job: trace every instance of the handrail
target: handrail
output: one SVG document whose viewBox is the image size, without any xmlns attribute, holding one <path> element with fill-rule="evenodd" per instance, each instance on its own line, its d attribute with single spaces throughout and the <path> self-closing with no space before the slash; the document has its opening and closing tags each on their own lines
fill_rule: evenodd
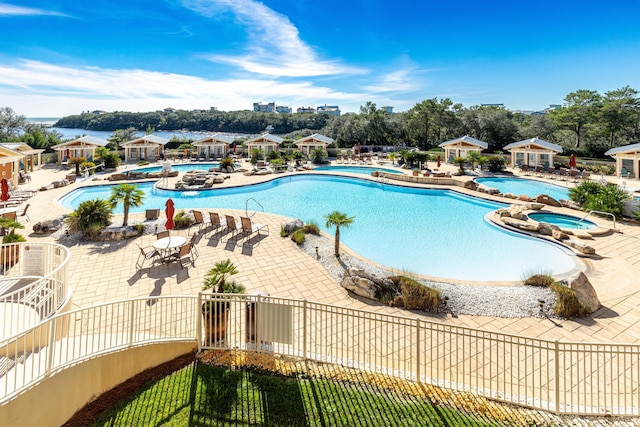
<svg viewBox="0 0 640 427">
<path fill-rule="evenodd" d="M 256 212 L 256 211 L 252 212 L 254 213 L 250 215 L 248 213 L 248 205 L 250 201 L 252 201 L 256 203 L 262 210 L 262 212 L 264 212 L 264 208 L 255 198 L 251 197 L 251 198 L 246 199 L 245 206 L 245 216 L 250 218 L 254 216 Z"/>
<path fill-rule="evenodd" d="M 587 214 L 582 218 L 581 218 L 579 222 L 581 222 L 585 220 L 590 214 L 595 213 L 595 214 L 611 216 L 612 217 L 613 225 L 613 230 L 617 229 L 616 226 L 616 220 L 615 215 L 609 212 L 599 211 L 595 210 L 591 210 L 587 212 Z"/>
</svg>

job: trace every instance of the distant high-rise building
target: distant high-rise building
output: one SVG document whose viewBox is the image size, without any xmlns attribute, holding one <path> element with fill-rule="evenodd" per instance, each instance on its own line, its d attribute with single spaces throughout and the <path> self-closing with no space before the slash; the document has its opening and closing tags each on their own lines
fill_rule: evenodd
<svg viewBox="0 0 640 427">
<path fill-rule="evenodd" d="M 291 114 L 292 112 L 292 108 L 287 106 L 278 105 L 277 107 L 276 105 L 276 112 L 282 114 Z"/>
<path fill-rule="evenodd" d="M 256 112 L 265 112 L 269 113 L 277 111 L 276 110 L 275 103 L 273 102 L 269 102 L 271 103 L 253 103 L 253 111 Z"/>
<path fill-rule="evenodd" d="M 316 111 L 318 114 L 323 113 L 335 116 L 340 116 L 341 112 L 339 108 L 339 106 L 330 106 L 326 104 L 323 106 L 318 106 Z"/>
</svg>

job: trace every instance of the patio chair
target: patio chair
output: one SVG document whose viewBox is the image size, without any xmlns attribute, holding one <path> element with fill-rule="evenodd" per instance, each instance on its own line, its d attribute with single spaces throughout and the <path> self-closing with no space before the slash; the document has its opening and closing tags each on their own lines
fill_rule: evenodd
<svg viewBox="0 0 640 427">
<path fill-rule="evenodd" d="M 524 164 L 520 166 L 520 174 L 528 175 L 529 173 L 529 166 Z"/>
<path fill-rule="evenodd" d="M 620 171 L 620 177 L 623 178 L 629 178 L 631 174 L 630 173 L 625 167 L 622 167 Z"/>
<path fill-rule="evenodd" d="M 241 222 L 242 232 L 243 238 L 250 237 L 253 233 L 257 232 L 260 237 L 260 230 L 266 229 L 268 236 L 269 232 L 268 224 L 252 224 L 251 218 L 245 217 L 241 217 Z"/>
<path fill-rule="evenodd" d="M 27 222 L 31 221 L 30 220 L 29 215 L 28 217 L 27 211 L 30 206 L 31 205 L 27 203 L 23 210 L 16 215 L 19 217 L 26 217 Z"/>
<path fill-rule="evenodd" d="M 190 260 L 192 266 L 195 266 L 195 260 L 191 253 L 192 249 L 192 244 L 189 242 L 179 248 L 179 250 L 170 256 L 171 260 L 174 260 L 180 264 L 181 269 L 185 268 L 184 267 L 183 260 L 188 257 Z"/>
<path fill-rule="evenodd" d="M 197 249 L 197 244 L 196 240 L 197 238 L 197 234 L 194 233 L 191 237 L 189 242 L 191 245 L 191 253 L 193 257 L 194 255 L 194 259 L 199 256 L 199 253 Z"/>
<path fill-rule="evenodd" d="M 170 236 L 170 232 L 167 230 L 163 231 L 162 231 L 155 234 L 157 240 Z"/>
<path fill-rule="evenodd" d="M 547 177 L 550 179 L 554 179 L 556 178 L 555 171 L 556 173 L 555 167 L 551 166 L 547 169 Z"/>
<path fill-rule="evenodd" d="M 145 212 L 145 219 L 148 220 L 155 220 L 159 218 L 160 213 L 160 209 L 147 209 Z"/>
<path fill-rule="evenodd" d="M 204 218 L 204 217 L 201 211 L 197 210 L 193 210 L 194 217 L 195 221 L 194 220 L 194 225 L 198 225 L 198 234 L 204 228 L 206 232 L 206 230 L 211 224 L 210 219 L 208 218 Z"/>
<path fill-rule="evenodd" d="M 152 261 L 152 265 L 160 256 L 160 253 L 152 247 L 144 248 L 139 246 L 140 252 L 136 264 L 137 271 L 140 271 L 143 267 L 145 261 L 150 260 Z"/>
<path fill-rule="evenodd" d="M 590 172 L 583 170 L 581 176 L 580 174 L 580 178 L 584 181 L 585 180 L 589 180 L 590 178 Z"/>
<path fill-rule="evenodd" d="M 219 214 L 215 212 L 209 212 L 210 226 L 210 230 L 213 231 L 219 229 L 222 225 L 221 223 Z"/>
</svg>

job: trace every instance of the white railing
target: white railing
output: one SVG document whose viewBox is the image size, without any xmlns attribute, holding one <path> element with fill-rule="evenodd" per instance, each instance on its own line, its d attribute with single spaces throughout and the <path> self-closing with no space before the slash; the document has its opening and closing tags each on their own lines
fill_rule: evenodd
<svg viewBox="0 0 640 427">
<path fill-rule="evenodd" d="M 116 302 L 57 315 L 36 327 L 0 344 L 0 405 L 24 389 L 61 369 L 100 354 L 148 343 L 197 340 L 200 349 L 220 348 L 274 353 L 345 366 L 480 395 L 491 399 L 562 414 L 639 416 L 640 399 L 640 345 L 559 342 L 485 331 L 411 318 L 376 313 L 299 300 L 251 295 L 222 295 L 200 294 L 197 298 L 186 296 L 145 298 Z M 23 351 L 27 340 L 33 351 Z"/>
<path fill-rule="evenodd" d="M 18 332 L 54 315 L 64 306 L 70 296 L 70 290 L 68 284 L 67 264 L 70 256 L 69 250 L 64 246 L 52 243 L 17 243 L 0 246 L 0 267 L 2 271 L 0 278 L 0 306 L 3 314 L 0 318 L 2 325 L 0 329 L 0 339 Z"/>
</svg>

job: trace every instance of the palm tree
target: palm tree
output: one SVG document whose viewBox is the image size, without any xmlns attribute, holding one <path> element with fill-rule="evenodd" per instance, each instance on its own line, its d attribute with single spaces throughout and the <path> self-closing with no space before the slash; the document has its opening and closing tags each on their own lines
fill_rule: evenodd
<svg viewBox="0 0 640 427">
<path fill-rule="evenodd" d="M 112 214 L 112 207 L 108 202 L 102 199 L 95 199 L 82 202 L 65 220 L 65 222 L 68 226 L 71 233 L 80 232 L 86 233 L 89 229 L 99 229 L 109 225 Z"/>
<path fill-rule="evenodd" d="M 233 282 L 227 283 L 227 278 L 238 273 L 237 267 L 228 259 L 226 260 L 217 262 L 214 267 L 207 272 L 203 284 L 203 290 L 214 288 L 216 293 L 243 293 L 245 290 L 244 286 Z"/>
<path fill-rule="evenodd" d="M 340 234 L 340 227 L 348 227 L 353 221 L 355 217 L 347 217 L 347 214 L 336 211 L 334 211 L 328 215 L 323 217 L 326 219 L 326 227 L 336 226 L 334 252 L 335 256 L 339 258 Z"/>
<path fill-rule="evenodd" d="M 453 163 L 459 166 L 459 170 L 460 174 L 464 174 L 465 173 L 464 168 L 464 164 L 465 164 L 467 160 L 465 158 L 461 157 L 458 156 L 453 159 Z"/>
<path fill-rule="evenodd" d="M 145 194 L 142 190 L 138 189 L 137 185 L 133 184 L 120 184 L 112 188 L 112 192 L 108 202 L 111 208 L 115 208 L 118 204 L 122 203 L 124 210 L 123 226 L 127 226 L 128 224 L 129 207 L 137 207 L 142 205 Z"/>
</svg>

